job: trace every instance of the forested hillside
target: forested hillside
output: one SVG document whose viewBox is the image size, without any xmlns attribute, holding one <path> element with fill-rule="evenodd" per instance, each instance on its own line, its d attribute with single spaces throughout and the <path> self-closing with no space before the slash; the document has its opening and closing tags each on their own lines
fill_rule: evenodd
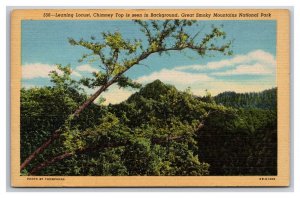
<svg viewBox="0 0 300 198">
<path fill-rule="evenodd" d="M 195 97 L 188 91 L 182 92 L 177 90 L 174 86 L 167 85 L 157 80 L 141 88 L 127 100 L 119 104 L 106 106 L 93 104 L 81 117 L 74 120 L 71 125 L 65 128 L 61 139 L 58 139 L 21 174 L 46 175 L 204 175 L 277 175 L 277 127 L 276 110 L 267 109 L 250 108 L 250 101 L 246 109 L 227 107 L 218 104 L 213 100 L 204 102 Z M 77 92 L 73 81 L 66 81 L 53 87 L 34 88 L 21 90 L 21 160 L 25 159 L 39 145 L 48 138 L 51 132 L 81 103 L 86 99 L 87 95 Z M 276 97 L 271 99 L 276 101 Z"/>
<path fill-rule="evenodd" d="M 271 109 L 276 109 L 277 107 L 277 98 L 276 100 L 277 94 L 277 88 L 274 88 L 260 92 L 242 93 L 229 92 L 225 92 L 221 93 L 214 97 L 214 101 L 215 100 L 217 104 L 221 104 L 221 105 L 234 107 L 249 108 Z"/>
</svg>

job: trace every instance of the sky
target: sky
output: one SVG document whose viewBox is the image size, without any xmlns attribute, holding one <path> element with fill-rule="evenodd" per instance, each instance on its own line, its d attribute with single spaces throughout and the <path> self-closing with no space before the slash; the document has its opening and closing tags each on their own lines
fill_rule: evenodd
<svg viewBox="0 0 300 198">
<path fill-rule="evenodd" d="M 165 83 L 171 84 L 180 90 L 184 90 L 188 88 L 196 95 L 204 95 L 208 90 L 213 96 L 225 91 L 246 92 L 256 92 L 271 88 L 276 86 L 276 21 L 253 21 L 223 21 L 199 21 L 198 25 L 189 29 L 190 34 L 196 33 L 200 30 L 204 33 L 209 31 L 212 25 L 217 26 L 223 25 L 223 30 L 226 32 L 228 40 L 233 40 L 232 48 L 233 52 L 233 56 L 225 56 L 217 53 L 213 56 L 202 57 L 190 50 L 186 50 L 182 52 L 173 52 L 168 55 L 152 55 L 142 62 L 143 65 L 137 65 L 126 72 L 127 76 L 144 85 L 158 79 Z M 144 38 L 137 25 L 130 21 L 48 21 L 26 20 L 22 22 L 22 44 L 21 51 L 22 57 L 21 61 L 22 67 L 22 86 L 27 88 L 52 85 L 48 75 L 50 71 L 55 70 L 55 65 L 60 64 L 65 65 L 70 64 L 73 71 L 72 78 L 78 79 L 84 76 L 88 76 L 91 72 L 99 70 L 95 64 L 86 62 L 78 62 L 82 55 L 90 52 L 78 46 L 71 46 L 68 42 L 68 38 L 78 39 L 83 38 L 89 39 L 92 35 L 99 39 L 102 32 L 112 32 L 119 31 L 127 39 Z M 136 90 L 126 89 L 121 89 L 114 85 L 102 95 L 106 100 L 105 104 L 114 103 L 118 103 L 128 98 Z M 95 90 L 87 90 L 89 94 Z"/>
</svg>

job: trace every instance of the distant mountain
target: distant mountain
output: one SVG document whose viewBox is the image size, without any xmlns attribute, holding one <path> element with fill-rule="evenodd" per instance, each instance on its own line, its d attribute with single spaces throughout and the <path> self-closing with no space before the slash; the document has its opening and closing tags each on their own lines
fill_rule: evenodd
<svg viewBox="0 0 300 198">
<path fill-rule="evenodd" d="M 165 84 L 158 79 L 144 86 L 140 91 L 135 93 L 128 98 L 127 102 L 131 102 L 142 96 L 143 97 L 148 99 L 159 100 L 160 100 L 162 95 L 166 95 L 171 89 L 176 89 L 174 86 L 166 84 Z"/>
<path fill-rule="evenodd" d="M 269 110 L 275 110 L 277 107 L 277 88 L 270 89 L 260 92 L 238 93 L 234 92 L 225 92 L 221 93 L 214 97 L 210 96 L 199 97 L 195 96 L 194 97 L 204 102 L 209 103 L 213 102 L 213 100 L 216 104 L 223 105 L 228 107 L 241 108 L 251 109 L 253 108 Z M 140 100 L 141 96 L 143 98 L 159 101 L 161 100 L 161 96 L 166 95 L 172 90 L 179 93 L 184 93 L 177 90 L 175 86 L 167 84 L 165 84 L 159 80 L 156 80 L 144 86 L 140 91 L 135 93 L 127 99 L 127 103 L 130 103 L 134 101 Z"/>
<path fill-rule="evenodd" d="M 171 85 L 165 84 L 159 80 L 155 81 L 146 85 L 139 91 L 135 93 L 122 103 L 109 106 L 109 111 L 113 113 L 118 119 L 123 124 L 131 130 L 129 134 L 134 134 L 134 137 L 144 138 L 152 146 L 149 150 L 154 151 L 159 147 L 159 152 L 154 154 L 157 158 L 161 160 L 159 163 L 167 164 L 168 169 L 174 167 L 184 167 L 184 170 L 188 173 L 195 168 L 185 168 L 185 166 L 191 164 L 191 160 L 196 159 L 198 164 L 204 162 L 209 164 L 209 175 L 277 175 L 277 121 L 276 102 L 277 88 L 257 93 L 246 93 L 240 94 L 233 92 L 224 92 L 215 97 L 208 95 L 204 97 L 200 97 L 193 95 L 187 91 L 180 91 Z M 134 151 L 138 152 L 142 147 L 136 147 Z M 166 139 L 166 142 L 161 142 L 160 139 Z M 177 161 L 183 157 L 185 160 Z M 179 151 L 175 155 L 174 151 Z"/>
<path fill-rule="evenodd" d="M 261 92 L 240 93 L 232 92 L 225 92 L 221 93 L 214 97 L 215 102 L 218 104 L 223 104 L 221 105 L 239 108 L 251 108 L 268 109 L 272 109 L 272 110 L 276 109 L 277 105 L 277 88 L 273 88 L 271 89 L 265 90 Z"/>
<path fill-rule="evenodd" d="M 136 127 L 143 123 L 152 122 L 154 117 L 156 123 L 166 124 L 167 120 L 170 121 L 172 117 L 180 118 L 181 121 L 185 121 L 186 123 L 190 123 L 194 120 L 198 119 L 207 111 L 205 110 L 212 107 L 210 105 L 199 100 L 191 94 L 177 90 L 174 86 L 165 84 L 159 80 L 156 80 L 146 85 L 137 92 L 133 94 L 125 101 L 119 104 L 109 106 L 116 116 L 121 119 L 126 118 L 128 125 Z"/>
</svg>

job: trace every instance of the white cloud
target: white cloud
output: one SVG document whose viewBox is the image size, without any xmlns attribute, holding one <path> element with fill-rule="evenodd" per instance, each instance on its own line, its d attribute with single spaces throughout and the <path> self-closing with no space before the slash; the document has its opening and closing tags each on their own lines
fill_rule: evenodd
<svg viewBox="0 0 300 198">
<path fill-rule="evenodd" d="M 71 76 L 78 77 L 82 77 L 82 75 L 76 71 L 74 70 L 72 70 Z"/>
<path fill-rule="evenodd" d="M 244 55 L 237 55 L 231 58 L 215 62 L 210 62 L 204 65 L 198 65 L 182 66 L 171 69 L 165 69 L 146 75 L 139 77 L 134 81 L 144 84 L 150 83 L 157 79 L 161 80 L 162 82 L 174 85 L 178 90 L 184 90 L 189 87 L 195 95 L 204 95 L 207 88 L 213 95 L 226 91 L 245 92 L 261 91 L 276 86 L 276 79 L 275 75 L 276 71 L 276 62 L 275 57 L 271 54 L 262 50 L 256 50 Z M 37 63 L 35 64 L 27 64 L 22 66 L 23 78 L 26 79 L 30 79 L 38 77 L 47 78 L 50 71 L 55 70 L 57 71 L 55 65 L 50 65 Z M 100 95 L 106 99 L 105 104 L 114 104 L 119 103 L 125 100 L 137 90 L 119 89 L 117 85 L 113 85 L 105 92 Z M 77 66 L 71 74 L 75 77 L 79 77 L 85 73 L 89 73 L 98 71 L 97 69 L 88 64 Z M 255 77 L 251 79 L 241 81 L 236 78 L 228 79 L 220 79 L 219 76 L 236 76 L 238 75 L 252 75 L 261 76 L 259 80 Z M 87 93 L 90 94 L 96 90 L 86 89 Z"/>
<path fill-rule="evenodd" d="M 142 83 L 148 83 L 153 81 L 157 79 L 161 80 L 162 82 L 174 84 L 181 84 L 188 85 L 193 84 L 199 82 L 207 81 L 211 81 L 213 79 L 204 74 L 197 74 L 184 72 L 173 70 L 164 69 L 158 72 L 154 72 L 151 74 L 147 76 L 143 76 L 136 79 L 137 82 Z"/>
<path fill-rule="evenodd" d="M 229 91 L 234 91 L 239 93 L 250 92 L 255 92 L 260 91 L 271 88 L 276 86 L 276 78 L 271 76 L 262 78 L 259 80 L 255 79 L 251 79 L 242 81 L 231 79 L 221 79 L 210 77 L 204 74 L 190 73 L 181 72 L 172 70 L 163 69 L 159 72 L 155 72 L 147 76 L 143 76 L 135 80 L 141 83 L 145 84 L 158 79 L 166 83 L 174 85 L 177 89 L 183 91 L 190 87 L 193 94 L 197 95 L 202 96 L 206 94 L 205 90 L 208 90 L 212 95 L 216 95 L 222 92 Z M 248 74 L 249 72 L 256 73 L 258 69 L 262 73 L 267 73 L 271 71 L 261 69 L 261 65 L 255 65 L 253 71 L 250 70 L 251 66 L 246 66 L 246 65 L 240 68 L 237 72 L 243 72 Z"/>
<path fill-rule="evenodd" d="M 85 65 L 81 65 L 75 68 L 77 69 L 74 69 L 80 72 L 89 72 L 90 73 L 99 71 L 99 70 L 95 68 L 88 64 L 83 64 Z"/>
<path fill-rule="evenodd" d="M 54 71 L 54 70 L 58 72 L 59 73 L 61 73 L 61 71 L 57 70 L 55 65 L 44 64 L 38 63 L 34 63 L 32 64 L 26 64 L 22 66 L 22 78 L 25 79 L 42 78 L 48 78 L 48 75 L 50 71 Z"/>
<path fill-rule="evenodd" d="M 28 64 L 22 65 L 22 78 L 25 79 L 44 78 L 49 78 L 49 74 L 51 71 L 55 71 L 59 74 L 62 74 L 62 71 L 58 70 L 56 66 L 56 65 L 45 64 L 39 63 L 31 63 L 33 64 Z M 72 70 L 71 76 L 76 77 L 81 77 L 82 75 L 76 71 Z"/>
<path fill-rule="evenodd" d="M 195 71 L 216 70 L 224 68 L 235 68 L 240 66 L 241 65 L 253 65 L 260 64 L 264 66 L 265 67 L 273 68 L 274 69 L 276 65 L 276 61 L 274 56 L 271 54 L 262 50 L 256 50 L 244 55 L 237 55 L 230 59 L 223 60 L 219 61 L 210 62 L 204 65 L 196 65 L 180 66 L 173 69 L 180 71 L 186 70 Z"/>
<path fill-rule="evenodd" d="M 106 105 L 110 104 L 109 103 L 113 104 L 117 104 L 121 102 L 126 100 L 130 96 L 134 93 L 136 92 L 132 90 L 121 88 L 120 89 L 117 85 L 113 85 L 109 87 L 108 91 L 107 91 L 100 95 L 106 99 L 104 103 Z"/>
<path fill-rule="evenodd" d="M 265 66 L 265 65 L 258 63 L 250 65 L 240 65 L 236 68 L 235 69 L 223 72 L 216 72 L 212 74 L 214 75 L 219 76 L 223 76 L 240 75 L 267 75 L 274 74 L 275 71 L 271 68 Z"/>
<path fill-rule="evenodd" d="M 265 90 L 276 86 L 276 79 L 275 75 L 276 71 L 276 64 L 275 57 L 271 54 L 261 50 L 257 50 L 244 55 L 239 55 L 227 60 L 223 60 L 218 62 L 211 62 L 200 67 L 196 65 L 185 66 L 177 67 L 173 69 L 164 69 L 158 72 L 151 73 L 150 75 L 140 77 L 136 79 L 137 82 L 145 84 L 153 81 L 159 79 L 165 83 L 171 84 L 180 90 L 184 90 L 190 87 L 192 92 L 196 95 L 204 95 L 206 89 L 214 95 L 218 94 L 225 91 L 246 92 L 252 92 Z M 236 76 L 239 75 L 251 75 L 260 76 L 259 80 L 253 76 L 253 78 L 241 81 L 240 78 L 221 79 L 220 76 Z"/>
</svg>

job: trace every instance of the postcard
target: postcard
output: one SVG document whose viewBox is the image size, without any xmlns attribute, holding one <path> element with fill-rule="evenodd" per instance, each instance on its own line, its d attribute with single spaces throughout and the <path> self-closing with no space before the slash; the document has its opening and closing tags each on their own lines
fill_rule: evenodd
<svg viewBox="0 0 300 198">
<path fill-rule="evenodd" d="M 17 10 L 11 12 L 11 185 L 15 187 L 165 187 L 288 186 L 290 182 L 290 15 L 289 10 L 279 9 L 53 9 Z"/>
</svg>

